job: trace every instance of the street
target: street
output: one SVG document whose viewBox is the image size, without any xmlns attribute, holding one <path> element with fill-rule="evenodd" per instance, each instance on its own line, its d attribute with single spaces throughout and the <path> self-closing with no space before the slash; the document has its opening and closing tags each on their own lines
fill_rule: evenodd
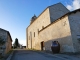
<svg viewBox="0 0 80 60">
<path fill-rule="evenodd" d="M 66 55 L 54 54 L 56 55 L 51 54 L 38 52 L 29 50 L 15 50 L 13 55 L 11 59 L 12 60 L 80 60 L 79 58 L 71 57 Z"/>
</svg>

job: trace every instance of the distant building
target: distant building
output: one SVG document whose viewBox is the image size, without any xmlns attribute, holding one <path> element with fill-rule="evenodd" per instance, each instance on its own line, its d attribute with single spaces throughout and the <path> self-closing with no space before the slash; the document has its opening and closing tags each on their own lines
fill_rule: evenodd
<svg viewBox="0 0 80 60">
<path fill-rule="evenodd" d="M 26 48 L 26 46 L 23 46 L 23 48 Z"/>
<path fill-rule="evenodd" d="M 32 48 L 36 49 L 41 50 L 41 43 L 43 42 L 45 50 L 47 50 L 51 51 L 51 45 L 52 41 L 58 41 L 60 44 L 60 52 L 80 52 L 80 9 L 70 12 L 67 8 L 60 3 L 47 7 L 38 17 L 37 16 L 35 20 L 33 19 L 31 24 L 27 27 L 26 31 L 27 33 L 26 32 L 27 36 L 27 48 Z"/>
<path fill-rule="evenodd" d="M 3 30 L 5 29 L 0 28 L 0 36 L 5 42 L 5 44 L 1 46 L 0 47 L 0 53 L 4 54 L 8 53 L 11 49 L 12 45 L 12 39 L 10 34 L 9 31 Z"/>
</svg>

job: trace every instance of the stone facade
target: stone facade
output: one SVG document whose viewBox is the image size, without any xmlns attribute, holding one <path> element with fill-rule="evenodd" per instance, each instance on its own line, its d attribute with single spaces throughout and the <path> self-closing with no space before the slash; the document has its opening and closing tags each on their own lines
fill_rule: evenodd
<svg viewBox="0 0 80 60">
<path fill-rule="evenodd" d="M 30 24 L 26 30 L 27 32 L 26 31 L 27 35 L 27 48 L 33 48 L 39 50 L 41 50 L 41 42 L 45 41 L 44 42 L 44 49 L 46 50 L 50 50 L 51 52 L 51 45 L 52 41 L 58 41 L 60 44 L 60 52 L 78 52 L 80 48 L 77 48 L 80 46 L 78 41 L 79 39 L 77 40 L 75 33 L 77 33 L 79 34 L 77 34 L 80 39 L 80 34 L 77 32 L 79 32 L 79 27 L 76 27 L 77 30 L 73 30 L 75 29 L 73 26 L 73 25 L 75 21 L 73 23 L 72 21 L 74 20 L 70 20 L 73 19 L 75 20 L 77 17 L 78 21 L 80 20 L 79 15 L 79 13 L 77 13 L 73 14 L 73 12 L 69 12 L 69 10 L 64 7 L 61 3 L 59 3 L 51 6 L 50 6 L 43 11 L 34 21 L 32 24 Z M 79 24 L 76 25 L 75 23 L 75 26 L 78 26 Z M 78 45 L 76 44 L 77 42 L 78 44 Z"/>
<path fill-rule="evenodd" d="M 60 3 L 53 5 L 49 7 L 50 17 L 51 24 L 53 22 L 65 14 L 69 12 L 69 10 Z"/>
<path fill-rule="evenodd" d="M 39 40 L 40 38 L 39 42 L 40 44 L 41 40 L 45 42 L 44 45 L 45 46 L 45 50 L 51 50 L 51 47 L 52 41 L 58 41 L 60 44 L 60 52 L 74 52 L 72 40 L 70 29 L 68 18 L 68 16 L 66 16 L 60 19 L 58 19 L 58 21 L 52 23 L 51 25 L 40 31 L 39 36 Z"/>
<path fill-rule="evenodd" d="M 12 39 L 9 32 L 5 30 L 0 28 L 0 36 L 3 40 L 4 38 L 5 43 L 2 47 L 3 51 L 3 55 L 4 54 L 8 53 L 11 49 L 12 45 Z"/>
<path fill-rule="evenodd" d="M 49 16 L 49 8 L 48 8 L 43 12 L 43 14 L 41 14 L 41 16 L 38 17 L 36 20 L 27 28 L 27 31 L 28 31 L 28 42 L 29 43 L 28 46 L 29 48 L 35 47 L 35 45 L 36 45 L 39 39 L 38 39 L 38 31 L 42 29 L 42 26 L 45 27 L 50 24 L 50 18 L 49 18 L 50 16 Z M 31 46 L 31 44 L 34 44 Z M 33 29 L 32 27 L 34 27 Z M 34 34 L 35 34 L 35 37 Z M 43 20 L 42 19 L 43 19 Z M 42 20 L 42 21 L 41 20 Z M 47 22 L 46 22 L 47 21 Z"/>
<path fill-rule="evenodd" d="M 5 53 L 9 52 L 11 50 L 12 44 L 12 40 L 9 34 L 7 32 L 7 36 L 6 47 Z"/>
<path fill-rule="evenodd" d="M 75 53 L 76 52 L 80 52 L 80 38 L 79 40 L 80 36 L 80 8 L 79 11 L 75 11 L 71 14 L 69 16 L 69 20 L 71 32 L 73 43 Z"/>
</svg>

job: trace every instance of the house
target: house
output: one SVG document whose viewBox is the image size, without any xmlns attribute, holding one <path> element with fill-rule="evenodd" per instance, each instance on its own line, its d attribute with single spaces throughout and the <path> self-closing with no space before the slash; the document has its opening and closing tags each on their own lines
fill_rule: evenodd
<svg viewBox="0 0 80 60">
<path fill-rule="evenodd" d="M 1 38 L 6 42 L 4 44 L 0 46 L 0 53 L 2 53 L 4 55 L 10 51 L 12 46 L 12 39 L 10 34 L 9 31 L 5 30 L 1 28 L 0 29 L 0 38 Z"/>
<path fill-rule="evenodd" d="M 44 48 L 46 50 L 47 50 L 51 51 L 51 47 L 52 41 L 58 41 L 60 45 L 60 52 L 80 52 L 80 9 L 75 10 L 70 12 L 67 8 L 60 3 L 57 3 L 57 4 L 47 7 L 38 17 L 34 16 L 31 18 L 31 22 L 29 26 L 27 27 L 26 31 L 27 37 L 26 35 L 27 39 L 27 48 L 33 48 L 39 50 L 41 50 L 41 43 L 45 44 L 44 45 L 43 49 Z"/>
</svg>

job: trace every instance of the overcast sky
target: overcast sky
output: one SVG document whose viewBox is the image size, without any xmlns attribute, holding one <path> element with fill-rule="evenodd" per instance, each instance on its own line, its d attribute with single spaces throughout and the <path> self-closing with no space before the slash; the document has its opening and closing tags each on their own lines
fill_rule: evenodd
<svg viewBox="0 0 80 60">
<path fill-rule="evenodd" d="M 2 28 L 9 31 L 12 37 L 14 43 L 15 38 L 18 38 L 19 42 L 20 42 L 20 44 L 26 45 L 26 29 L 30 23 L 30 21 L 31 17 L 35 14 L 37 16 L 48 6 L 55 4 L 59 2 L 60 2 L 66 7 L 70 10 L 72 11 L 73 10 L 80 8 L 80 0 L 0 0 L 0 28 Z"/>
</svg>

